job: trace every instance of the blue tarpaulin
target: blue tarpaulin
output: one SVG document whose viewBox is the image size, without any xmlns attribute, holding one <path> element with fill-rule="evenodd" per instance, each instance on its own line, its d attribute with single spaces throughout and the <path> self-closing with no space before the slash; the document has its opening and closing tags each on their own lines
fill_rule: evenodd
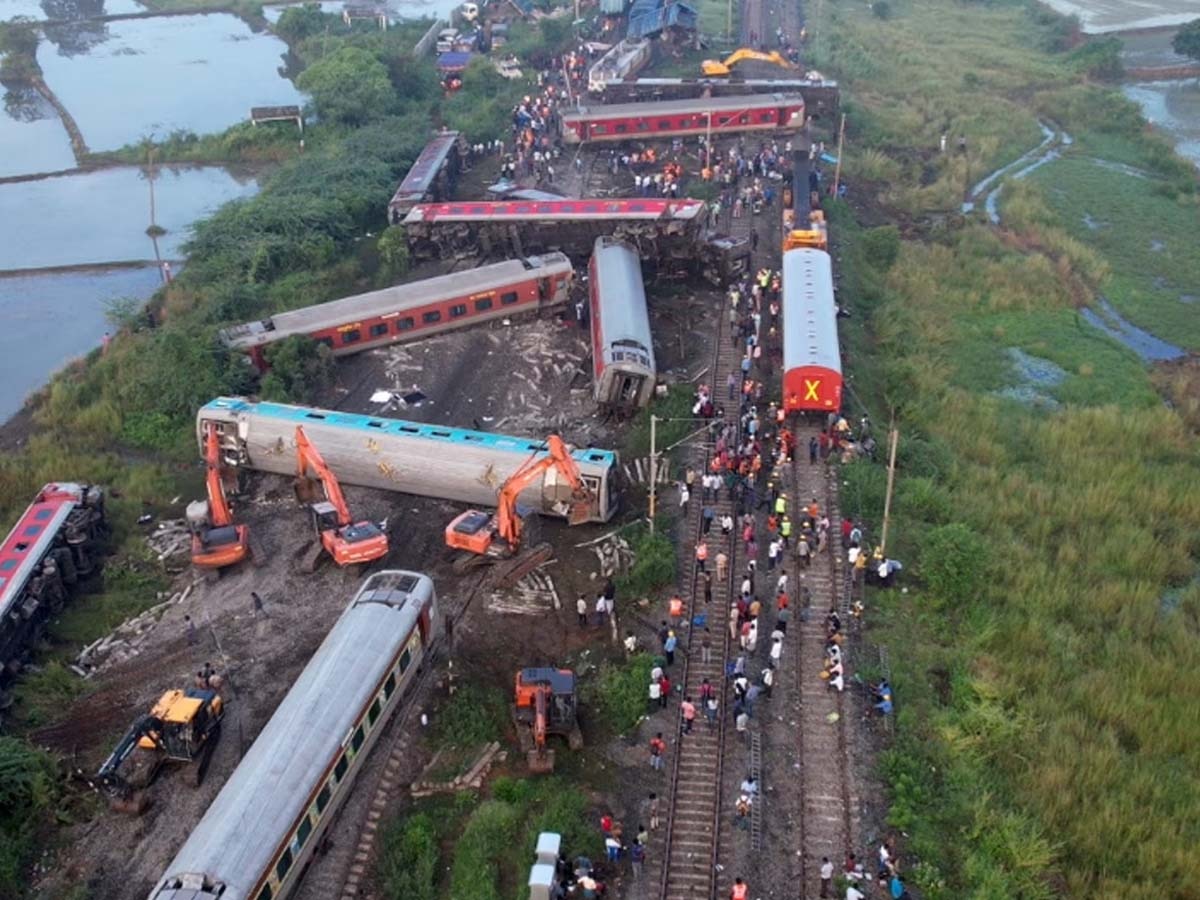
<svg viewBox="0 0 1200 900">
<path fill-rule="evenodd" d="M 439 55 L 437 59 L 437 66 L 440 71 L 445 72 L 456 72 L 464 70 L 471 61 L 473 54 L 469 52 L 447 52 Z"/>
<path fill-rule="evenodd" d="M 697 12 L 691 6 L 681 2 L 666 2 L 666 0 L 633 0 L 629 13 L 627 37 L 631 39 L 638 39 L 652 36 L 672 27 L 695 31 L 698 24 Z"/>
</svg>

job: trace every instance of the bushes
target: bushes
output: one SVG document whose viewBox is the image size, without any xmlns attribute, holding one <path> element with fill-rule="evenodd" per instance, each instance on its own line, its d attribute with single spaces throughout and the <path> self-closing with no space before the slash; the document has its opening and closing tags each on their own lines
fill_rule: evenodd
<svg viewBox="0 0 1200 900">
<path fill-rule="evenodd" d="M 927 536 L 923 544 L 920 561 L 921 576 L 929 592 L 944 603 L 970 601 L 980 586 L 987 563 L 987 549 L 981 537 L 966 525 L 955 523 L 934 528 Z"/>
<path fill-rule="evenodd" d="M 55 801 L 57 794 L 53 765 L 46 755 L 12 737 L 0 737 L 0 894 L 9 897 L 20 896 L 26 885 L 21 873 L 34 848 L 34 832 Z"/>
<path fill-rule="evenodd" d="M 404 820 L 393 821 L 384 834 L 378 866 L 386 894 L 394 900 L 435 900 L 439 854 L 434 825 L 428 815 L 418 814 Z"/>
<path fill-rule="evenodd" d="M 484 744 L 502 738 L 508 719 L 508 699 L 498 688 L 475 684 L 467 684 L 458 689 L 435 718 L 431 738 L 434 745 L 468 747 Z"/>
<path fill-rule="evenodd" d="M 626 734 L 633 730 L 646 712 L 648 699 L 647 688 L 653 661 L 649 654 L 639 654 L 626 661 L 605 663 L 600 670 L 597 678 L 588 683 L 587 704 L 598 722 L 617 734 Z"/>
<path fill-rule="evenodd" d="M 472 814 L 461 836 L 455 845 L 454 860 L 451 872 L 450 900 L 501 900 L 500 883 L 500 866 L 503 858 L 512 853 L 521 818 L 517 807 L 505 802 L 493 800 L 485 802 Z"/>
<path fill-rule="evenodd" d="M 318 391 L 330 385 L 336 376 L 333 352 L 326 346 L 303 335 L 293 335 L 267 347 L 265 357 L 270 368 L 262 381 L 260 393 L 264 399 L 281 402 L 311 402 Z"/>
<path fill-rule="evenodd" d="M 344 46 L 305 69 L 296 80 L 297 86 L 311 95 L 313 108 L 321 120 L 329 123 L 353 126 L 359 126 L 390 113 L 395 109 L 397 99 L 392 87 L 387 68 L 368 51 L 353 46 Z"/>
<path fill-rule="evenodd" d="M 639 525 L 626 533 L 634 555 L 634 563 L 629 573 L 617 579 L 617 585 L 623 596 L 643 597 L 674 582 L 676 575 L 676 554 L 674 544 L 661 527 L 652 534 L 647 526 Z"/>
</svg>

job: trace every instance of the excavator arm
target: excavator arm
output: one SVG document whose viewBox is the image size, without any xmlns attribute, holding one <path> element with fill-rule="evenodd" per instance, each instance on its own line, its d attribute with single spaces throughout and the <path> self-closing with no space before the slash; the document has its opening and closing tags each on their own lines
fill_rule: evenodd
<svg viewBox="0 0 1200 900">
<path fill-rule="evenodd" d="M 734 66 L 743 61 L 751 60 L 772 63 L 786 69 L 797 69 L 796 65 L 776 51 L 764 52 L 746 48 L 740 48 L 732 53 L 723 61 L 713 60 L 705 60 L 702 64 L 703 74 L 707 76 L 726 76 L 730 75 Z"/>
<path fill-rule="evenodd" d="M 516 548 L 520 544 L 522 524 L 517 508 L 517 499 L 522 492 L 551 469 L 556 469 L 571 488 L 574 496 L 579 499 L 586 499 L 587 495 L 578 468 L 565 444 L 559 436 L 552 434 L 547 439 L 548 456 L 529 460 L 506 480 L 499 491 L 497 515 L 497 533 L 512 547 Z"/>
<path fill-rule="evenodd" d="M 136 748 L 144 737 L 161 733 L 163 722 L 153 715 L 144 715 L 132 725 L 94 776 L 93 782 L 109 794 L 120 797 L 128 794 L 131 789 L 127 782 L 120 774 L 121 767 Z"/>
<path fill-rule="evenodd" d="M 206 472 L 206 483 L 212 526 L 217 527 L 225 527 L 232 523 L 233 518 L 225 493 L 221 477 L 220 447 L 216 427 L 209 422 L 206 426 L 205 452 Z"/>
<path fill-rule="evenodd" d="M 297 449 L 297 477 L 302 480 L 307 479 L 310 468 L 316 476 L 321 481 L 326 498 L 336 509 L 339 528 L 351 524 L 351 517 L 337 478 L 328 467 L 316 447 L 310 442 L 301 426 L 297 426 L 295 434 Z"/>
</svg>

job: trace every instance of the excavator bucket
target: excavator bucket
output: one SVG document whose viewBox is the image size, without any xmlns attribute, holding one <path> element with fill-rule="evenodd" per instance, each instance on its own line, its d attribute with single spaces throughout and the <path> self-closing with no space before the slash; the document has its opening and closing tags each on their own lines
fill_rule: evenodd
<svg viewBox="0 0 1200 900">
<path fill-rule="evenodd" d="M 540 751 L 536 749 L 528 751 L 527 758 L 529 769 L 532 774 L 549 774 L 554 771 L 555 763 L 555 751 L 550 748 L 545 748 Z"/>
<path fill-rule="evenodd" d="M 126 796 L 120 797 L 113 796 L 109 798 L 109 805 L 112 810 L 125 815 L 140 816 L 149 807 L 149 801 L 145 791 L 135 791 Z"/>
<path fill-rule="evenodd" d="M 588 499 L 572 501 L 568 513 L 568 523 L 572 526 L 583 524 L 589 521 L 591 516 L 591 505 Z"/>
</svg>

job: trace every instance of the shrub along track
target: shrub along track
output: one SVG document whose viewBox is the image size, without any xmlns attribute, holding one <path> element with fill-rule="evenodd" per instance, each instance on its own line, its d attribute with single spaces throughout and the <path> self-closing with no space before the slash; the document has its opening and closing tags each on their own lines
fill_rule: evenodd
<svg viewBox="0 0 1200 900">
<path fill-rule="evenodd" d="M 693 553 L 702 529 L 703 496 L 698 483 L 681 529 L 686 537 L 678 547 L 689 588 L 685 611 L 692 624 L 698 614 L 704 614 L 713 645 L 710 662 L 703 662 L 697 630 L 693 624 L 683 661 L 682 694 L 697 703 L 698 715 L 691 734 L 683 735 L 681 713 L 669 775 L 659 897 L 665 900 L 710 897 L 728 890 L 728 885 L 720 884 L 717 871 L 721 831 L 721 790 L 726 732 L 731 717 L 723 673 L 733 645 L 729 630 L 729 612 L 734 594 L 733 582 L 738 534 L 734 531 L 725 542 L 717 526 L 709 535 L 709 571 L 713 573 L 713 600 L 705 607 L 703 585 Z M 714 389 L 719 373 L 738 370 L 737 352 L 730 337 L 728 321 L 723 309 L 718 318 L 714 364 L 709 373 Z M 715 729 L 709 730 L 699 699 L 699 688 L 705 678 L 717 689 L 721 704 Z M 720 502 L 714 505 L 717 520 L 724 512 L 735 513 L 730 492 L 722 490 Z M 698 472 L 705 472 L 713 451 L 711 432 L 700 454 Z M 724 550 L 730 558 L 725 578 L 716 578 L 716 555 Z M 716 396 L 713 401 L 726 405 L 726 417 L 736 421 L 736 402 L 725 404 L 724 397 Z"/>
<path fill-rule="evenodd" d="M 837 867 L 856 844 L 858 799 L 852 785 L 847 717 L 855 712 L 854 695 L 836 691 L 821 677 L 826 639 L 826 617 L 830 609 L 839 609 L 843 636 L 848 637 L 850 624 L 849 592 L 845 590 L 845 563 L 838 530 L 840 519 L 837 504 L 837 465 L 819 461 L 810 465 L 807 455 L 809 440 L 819 432 L 819 427 L 801 420 L 793 425 L 796 453 L 787 478 L 789 516 L 798 524 L 805 505 L 815 498 L 831 522 L 827 558 L 816 554 L 809 569 L 800 569 L 791 590 L 797 610 L 796 627 L 798 640 L 789 636 L 788 644 L 797 649 L 797 691 L 799 699 L 799 770 L 794 784 L 800 800 L 800 851 L 796 860 L 801 897 L 818 897 L 822 857 L 828 857 Z M 841 644 L 846 683 L 851 684 L 852 655 L 848 642 Z"/>
</svg>

